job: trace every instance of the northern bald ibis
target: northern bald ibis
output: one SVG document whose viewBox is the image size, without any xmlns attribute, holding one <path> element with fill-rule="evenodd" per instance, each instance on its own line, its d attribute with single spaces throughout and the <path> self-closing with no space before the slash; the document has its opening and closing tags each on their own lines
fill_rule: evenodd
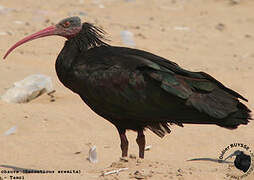
<svg viewBox="0 0 254 180">
<path fill-rule="evenodd" d="M 63 48 L 57 58 L 55 65 L 57 75 L 60 81 L 68 88 L 79 95 L 86 104 L 96 113 L 115 125 L 120 135 L 122 156 L 126 158 L 128 151 L 128 141 L 125 134 L 128 129 L 136 131 L 138 135 L 136 140 L 139 147 L 139 157 L 144 159 L 145 137 L 143 132 L 145 128 L 149 129 L 160 137 L 163 137 L 166 133 L 170 133 L 169 124 L 173 123 L 183 127 L 183 123 L 198 124 L 215 124 L 222 127 L 230 129 L 234 129 L 243 124 L 247 124 L 251 118 L 250 111 L 240 100 L 248 101 L 238 93 L 228 88 L 208 74 L 203 72 L 192 72 L 181 68 L 178 64 L 161 57 L 145 51 L 123 47 L 111 46 L 105 42 L 102 29 L 86 22 L 82 24 L 79 17 L 70 17 L 60 21 L 60 22 L 25 38 L 13 45 L 7 52 L 4 57 L 5 59 L 10 52 L 23 43 L 39 38 L 56 35 L 64 37 L 67 39 Z"/>
</svg>

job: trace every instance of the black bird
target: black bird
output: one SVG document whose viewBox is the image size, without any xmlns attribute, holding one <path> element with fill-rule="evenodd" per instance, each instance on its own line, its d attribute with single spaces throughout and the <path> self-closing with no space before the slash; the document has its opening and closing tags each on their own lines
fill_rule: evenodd
<svg viewBox="0 0 254 180">
<path fill-rule="evenodd" d="M 80 17 L 70 17 L 63 20 L 56 24 L 29 36 L 18 42 L 8 50 L 4 58 L 15 48 L 28 41 L 47 36 L 56 35 L 68 38 L 64 46 L 57 58 L 55 66 L 59 80 L 68 88 L 79 95 L 86 104 L 96 113 L 115 125 L 120 135 L 122 156 L 126 158 L 128 151 L 128 141 L 125 133 L 127 129 L 137 131 L 137 143 L 139 147 L 139 157 L 144 159 L 145 137 L 143 130 L 147 128 L 162 138 L 166 133 L 170 133 L 169 124 L 173 123 L 183 127 L 182 123 L 199 124 L 215 124 L 222 127 L 230 129 L 234 129 L 241 124 L 247 124 L 251 118 L 250 111 L 239 99 L 247 101 L 243 96 L 228 88 L 211 76 L 203 72 L 192 72 L 184 69 L 175 63 L 166 59 L 145 51 L 123 47 L 118 47 L 112 46 L 104 42 L 103 30 L 87 22 L 81 23 Z"/>
<path fill-rule="evenodd" d="M 250 155 L 245 154 L 243 151 L 238 150 L 236 151 L 232 154 L 228 156 L 225 160 L 234 156 L 236 156 L 235 161 L 234 159 L 234 164 L 236 168 L 243 171 L 243 172 L 247 172 L 251 164 L 251 159 Z"/>
</svg>

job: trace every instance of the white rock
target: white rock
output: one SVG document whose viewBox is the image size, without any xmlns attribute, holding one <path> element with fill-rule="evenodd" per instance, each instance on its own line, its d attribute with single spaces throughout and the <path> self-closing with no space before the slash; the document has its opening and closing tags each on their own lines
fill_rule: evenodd
<svg viewBox="0 0 254 180">
<path fill-rule="evenodd" d="M 96 149 L 96 146 L 92 146 L 89 151 L 89 158 L 88 156 L 89 161 L 93 163 L 97 163 L 98 161 Z"/>
<path fill-rule="evenodd" d="M 13 87 L 7 90 L 5 94 L 1 96 L 1 99 L 5 101 L 5 102 L 14 103 L 21 103 L 28 102 L 46 92 L 51 92 L 54 90 L 53 87 L 52 81 L 50 77 L 45 75 L 39 74 L 35 74 L 27 77 L 25 79 L 14 83 Z"/>
<path fill-rule="evenodd" d="M 18 127 L 14 126 L 12 127 L 5 132 L 4 135 L 7 136 L 15 133 L 17 129 L 17 128 Z"/>
<path fill-rule="evenodd" d="M 129 31 L 125 30 L 123 31 L 121 31 L 121 35 L 123 43 L 126 45 L 131 46 L 129 47 L 134 47 L 135 45 L 135 43 L 133 39 L 133 33 Z"/>
<path fill-rule="evenodd" d="M 189 27 L 181 26 L 176 26 L 175 25 L 174 30 L 185 31 L 189 31 L 191 29 Z"/>
<path fill-rule="evenodd" d="M 152 147 L 152 145 L 148 145 L 145 147 L 145 151 L 149 151 Z"/>
<path fill-rule="evenodd" d="M 117 174 L 122 171 L 128 170 L 130 168 L 119 168 L 121 169 L 114 170 L 107 172 L 102 173 L 102 176 L 104 176 L 112 174 Z"/>
</svg>

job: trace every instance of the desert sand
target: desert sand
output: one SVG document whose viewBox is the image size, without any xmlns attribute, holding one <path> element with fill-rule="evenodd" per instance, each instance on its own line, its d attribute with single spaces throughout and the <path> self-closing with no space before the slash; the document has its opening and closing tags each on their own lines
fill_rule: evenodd
<svg viewBox="0 0 254 180">
<path fill-rule="evenodd" d="M 63 46 L 65 39 L 58 37 L 49 37 L 27 43 L 17 49 L 4 61 L 0 60 L 0 94 L 4 93 L 15 81 L 19 81 L 32 74 L 39 73 L 51 76 L 56 91 L 54 95 L 55 102 L 51 102 L 51 97 L 45 94 L 30 102 L 22 104 L 13 104 L 0 101 L 0 179 L 11 179 L 11 176 L 18 176 L 26 180 L 71 179 L 96 179 L 111 180 L 140 179 L 165 180 L 169 179 L 190 180 L 211 180 L 230 179 L 226 173 L 244 175 L 231 164 L 224 164 L 208 161 L 186 161 L 193 158 L 219 158 L 221 151 L 231 143 L 243 143 L 247 145 L 254 151 L 254 122 L 250 122 L 247 126 L 241 126 L 237 129 L 232 131 L 212 125 L 186 125 L 182 128 L 174 125 L 171 128 L 172 132 L 161 139 L 148 130 L 145 132 L 148 145 L 153 146 L 150 150 L 145 152 L 145 160 L 139 160 L 133 157 L 127 162 L 118 161 L 121 153 L 119 146 L 120 142 L 118 133 L 114 126 L 90 110 L 77 95 L 64 87 L 57 78 L 54 67 L 55 59 Z M 254 73 L 254 1 L 250 0 L 233 1 L 229 0 L 96 0 L 49 1 L 19 0 L 2 0 L 0 4 L 0 56 L 2 57 L 8 48 L 23 37 L 55 23 L 68 16 L 78 15 L 85 21 L 93 23 L 103 28 L 107 33 L 108 43 L 114 45 L 125 46 L 121 39 L 120 31 L 127 30 L 134 34 L 135 48 L 143 49 L 169 59 L 189 70 L 196 71 L 205 71 L 219 80 L 227 86 L 237 91 L 250 101 L 245 104 L 254 111 L 254 85 L 253 81 Z M 48 170 L 55 170 L 55 174 L 18 174 L 1 172 L 3 170 L 10 171 L 23 169 Z M 138 147 L 135 141 L 136 133 L 128 130 L 127 134 L 130 144 L 129 153 L 138 156 Z M 87 159 L 91 145 L 97 146 L 98 163 L 90 163 Z M 116 174 L 100 176 L 104 172 L 120 168 L 129 168 Z M 58 170 L 81 170 L 78 174 L 57 173 Z M 17 127 L 16 132 L 7 136 L 3 134 L 13 126 Z M 243 179 L 254 179 L 254 172 Z"/>
</svg>

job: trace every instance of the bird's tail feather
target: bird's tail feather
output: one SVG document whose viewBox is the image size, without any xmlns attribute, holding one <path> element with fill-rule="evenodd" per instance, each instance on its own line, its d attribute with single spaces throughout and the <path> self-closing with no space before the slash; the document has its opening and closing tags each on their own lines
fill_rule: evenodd
<svg viewBox="0 0 254 180">
<path fill-rule="evenodd" d="M 230 129 L 236 129 L 239 125 L 243 124 L 246 125 L 248 124 L 249 120 L 254 120 L 251 117 L 250 113 L 251 113 L 250 109 L 242 103 L 240 102 L 239 101 L 237 105 L 238 111 L 232 113 L 226 118 L 225 119 L 222 123 L 218 123 L 217 125 Z"/>
</svg>

